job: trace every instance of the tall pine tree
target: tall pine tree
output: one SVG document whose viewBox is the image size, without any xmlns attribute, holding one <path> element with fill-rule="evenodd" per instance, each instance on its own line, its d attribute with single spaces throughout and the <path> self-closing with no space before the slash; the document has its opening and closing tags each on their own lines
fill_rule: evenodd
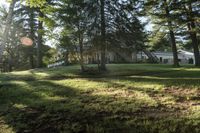
<svg viewBox="0 0 200 133">
<path fill-rule="evenodd" d="M 179 65 L 177 49 L 175 33 L 174 34 L 175 26 L 176 26 L 174 22 L 173 21 L 172 16 L 174 16 L 170 13 L 174 12 L 170 9 L 172 9 L 172 0 L 147 0 L 147 2 L 145 2 L 145 6 L 147 14 L 152 16 L 151 17 L 155 20 L 153 20 L 155 25 L 156 24 L 164 27 L 163 30 L 167 31 L 168 29 L 169 33 L 171 42 L 171 46 L 173 54 L 173 65 L 176 67 L 180 66 Z"/>
</svg>

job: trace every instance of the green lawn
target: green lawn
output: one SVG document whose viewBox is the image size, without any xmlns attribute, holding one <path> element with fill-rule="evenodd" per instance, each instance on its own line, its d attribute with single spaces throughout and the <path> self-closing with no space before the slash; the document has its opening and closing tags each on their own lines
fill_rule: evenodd
<svg viewBox="0 0 200 133">
<path fill-rule="evenodd" d="M 8 73 L 0 75 L 0 133 L 10 133 L 14 132 L 21 133 L 25 132 L 28 133 L 55 133 L 59 132 L 68 133 L 105 133 L 109 132 L 118 133 L 200 133 L 200 69 L 189 66 L 178 68 L 173 68 L 168 65 L 126 64 L 114 65 L 108 65 L 108 72 L 96 75 L 92 74 L 81 74 L 79 71 L 79 66 L 71 66 L 52 69 L 34 70 L 19 72 Z"/>
</svg>

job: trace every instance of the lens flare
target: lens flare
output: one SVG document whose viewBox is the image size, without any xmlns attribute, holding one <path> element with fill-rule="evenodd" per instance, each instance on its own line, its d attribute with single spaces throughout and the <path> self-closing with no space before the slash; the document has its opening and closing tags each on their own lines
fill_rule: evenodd
<svg viewBox="0 0 200 133">
<path fill-rule="evenodd" d="M 31 39 L 27 37 L 22 37 L 20 40 L 23 45 L 28 46 L 32 46 L 33 44 L 33 43 L 32 39 Z"/>
</svg>

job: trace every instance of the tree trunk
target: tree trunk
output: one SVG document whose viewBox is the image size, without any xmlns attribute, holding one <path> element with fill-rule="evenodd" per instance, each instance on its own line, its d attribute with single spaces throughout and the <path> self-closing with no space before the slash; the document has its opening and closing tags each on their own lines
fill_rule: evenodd
<svg viewBox="0 0 200 133">
<path fill-rule="evenodd" d="M 14 12 L 14 8 L 17 0 L 12 0 L 11 4 L 10 5 L 8 15 L 6 19 L 6 24 L 5 29 L 3 33 L 3 39 L 2 43 L 0 47 L 0 60 L 2 63 L 3 57 L 3 52 L 5 48 L 5 46 L 8 40 L 8 34 L 11 26 L 13 13 Z"/>
<path fill-rule="evenodd" d="M 81 71 L 84 72 L 85 70 L 84 64 L 83 51 L 83 35 L 82 37 L 81 33 L 79 33 L 79 39 L 80 53 L 80 61 Z"/>
<path fill-rule="evenodd" d="M 170 31 L 170 35 L 172 48 L 173 56 L 173 64 L 175 67 L 179 67 L 180 65 L 179 66 L 178 56 L 176 44 L 175 36 L 173 31 L 171 29 Z"/>
<path fill-rule="evenodd" d="M 195 66 L 200 66 L 200 56 L 198 42 L 196 34 L 193 30 L 195 29 L 195 25 L 192 21 L 191 23 L 188 23 L 188 27 L 190 35 L 190 37 L 192 41 L 192 45 L 194 53 L 195 62 Z"/>
<path fill-rule="evenodd" d="M 29 60 L 30 68 L 33 69 L 35 68 L 34 63 L 34 56 L 33 58 L 34 50 L 33 51 L 35 43 L 35 39 L 34 24 L 34 9 L 31 9 L 30 18 L 31 19 L 30 22 L 30 35 L 29 35 L 33 42 L 34 42 L 33 45 L 28 48 L 29 54 Z"/>
<path fill-rule="evenodd" d="M 101 65 L 100 67 L 102 71 L 106 71 L 106 43 L 105 38 L 106 32 L 105 17 L 105 9 L 104 11 L 105 5 L 105 0 L 100 0 L 101 4 L 101 44 L 102 42 L 101 46 L 102 44 L 101 49 Z"/>
<path fill-rule="evenodd" d="M 178 56 L 176 42 L 175 35 L 173 30 L 172 23 L 170 19 L 170 14 L 167 2 L 168 1 L 164 0 L 166 7 L 165 6 L 166 16 L 168 20 L 168 26 L 170 34 L 171 44 L 173 55 L 173 64 L 175 67 L 179 67 L 180 65 L 179 66 Z"/>
<path fill-rule="evenodd" d="M 35 67 L 34 66 L 34 62 L 33 51 L 30 47 L 29 52 L 30 52 L 29 55 L 29 61 L 30 69 L 34 69 Z"/>
<path fill-rule="evenodd" d="M 193 19 L 193 15 L 191 13 L 193 12 L 192 7 L 190 2 L 189 9 L 190 13 L 188 17 L 189 19 L 188 28 L 191 40 L 192 40 L 192 44 L 194 53 L 195 61 L 195 66 L 200 67 L 200 57 L 199 46 L 197 37 L 196 30 L 195 32 L 196 27 L 195 23 Z"/>
<path fill-rule="evenodd" d="M 8 72 L 12 72 L 13 68 L 12 70 L 13 66 L 13 58 L 14 57 L 10 56 L 8 58 Z"/>
<path fill-rule="evenodd" d="M 42 51 L 42 47 L 43 43 L 42 45 L 43 41 L 42 38 L 43 40 L 43 32 L 42 34 L 43 28 L 43 22 L 41 21 L 39 21 L 38 28 L 38 36 L 37 51 L 37 68 L 41 68 L 43 64 L 42 58 L 43 60 Z M 42 12 L 40 10 L 39 15 L 39 17 L 43 17 L 44 16 Z"/>
</svg>

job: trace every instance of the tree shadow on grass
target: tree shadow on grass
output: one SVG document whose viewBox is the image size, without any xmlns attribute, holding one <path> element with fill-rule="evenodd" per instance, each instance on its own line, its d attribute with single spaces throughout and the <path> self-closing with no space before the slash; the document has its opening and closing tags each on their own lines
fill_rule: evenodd
<svg viewBox="0 0 200 133">
<path fill-rule="evenodd" d="M 141 105 L 134 104 L 135 101 L 125 97 L 116 98 L 115 96 L 109 95 L 94 95 L 89 92 L 80 91 L 79 89 L 54 83 L 50 81 L 25 81 L 22 85 L 9 83 L 2 85 L 1 90 L 0 103 L 3 109 L 1 109 L 1 115 L 6 123 L 12 127 L 15 132 L 24 133 L 22 132 L 46 133 L 69 132 L 120 132 L 148 133 L 152 132 L 153 133 L 158 132 L 162 130 L 166 130 L 166 132 L 185 132 L 189 131 L 196 132 L 196 126 L 191 123 L 189 123 L 183 131 L 182 128 L 188 121 L 181 119 L 175 119 L 171 117 L 166 118 L 160 117 L 162 118 L 146 117 L 144 109 L 156 109 L 153 107 L 147 107 L 145 108 Z M 169 110 L 168 107 L 162 107 L 166 110 Z M 119 86 L 117 83 L 113 86 Z M 129 103 L 124 102 L 129 100 Z M 143 100 L 141 103 L 145 103 Z M 3 108 L 7 106 L 7 109 Z"/>
<path fill-rule="evenodd" d="M 57 119 L 56 114 L 50 113 L 55 109 L 53 108 L 60 107 L 56 104 L 60 104 L 58 101 L 50 100 L 46 98 L 42 95 L 48 94 L 50 89 L 56 89 L 62 89 L 63 93 L 63 95 L 68 95 L 71 97 L 75 96 L 76 91 L 75 89 L 67 88 L 58 85 L 52 84 L 49 82 L 38 82 L 38 84 L 34 86 L 33 86 L 27 82 L 24 82 L 28 84 L 24 88 L 24 85 L 10 84 L 3 84 L 1 88 L 1 94 L 2 94 L 0 98 L 1 100 L 0 105 L 1 103 L 1 114 L 6 122 L 7 123 L 12 127 L 13 127 L 14 131 L 19 132 L 56 132 L 56 129 L 54 129 L 54 124 L 56 124 L 52 121 L 48 121 L 48 117 Z M 43 85 L 43 87 L 46 86 L 47 88 L 41 88 L 43 89 L 38 88 L 34 88 L 34 90 L 33 90 L 29 88 L 35 87 L 38 87 L 39 84 Z M 64 116 L 61 116 L 60 119 L 64 119 Z M 58 92 L 53 92 L 59 94 L 59 90 Z"/>
<path fill-rule="evenodd" d="M 200 79 L 195 79 L 185 78 L 183 79 L 179 78 L 173 79 L 175 78 L 165 78 L 155 77 L 135 76 L 133 77 L 123 77 L 113 78 L 93 79 L 89 79 L 90 81 L 106 83 L 108 84 L 108 86 L 121 89 L 132 90 L 138 91 L 148 95 L 149 96 L 155 99 L 155 98 L 162 97 L 170 97 L 174 98 L 175 102 L 180 102 L 192 100 L 198 104 L 200 104 L 200 89 L 197 88 L 200 87 Z M 153 87 L 157 87 L 158 85 L 158 89 Z M 133 83 L 133 84 L 130 83 L 134 82 Z"/>
<path fill-rule="evenodd" d="M 153 84 L 157 85 L 161 85 L 165 87 L 172 86 L 176 87 L 191 88 L 200 87 L 200 78 L 192 78 L 188 77 L 178 78 L 160 77 L 156 76 L 140 76 L 136 75 L 134 76 L 114 77 L 102 78 L 88 79 L 91 80 L 98 81 L 102 80 L 104 83 L 107 80 L 111 81 L 112 80 L 118 80 L 122 82 L 126 82 L 127 81 L 132 82 L 141 83 L 141 85 L 145 84 L 149 84 L 149 85 Z"/>
<path fill-rule="evenodd" d="M 152 108 L 148 107 L 140 108 L 139 112 L 144 116 L 146 111 L 147 115 L 149 115 L 153 114 L 154 116 L 158 115 L 157 116 L 161 115 L 163 117 L 169 117 L 164 115 L 168 114 L 169 116 L 171 111 L 172 115 L 180 117 L 181 116 L 185 116 L 189 115 L 184 113 L 189 113 L 191 108 L 198 108 L 200 104 L 200 89 L 197 89 L 200 85 L 199 79 L 195 79 L 185 78 L 183 79 L 179 78 L 173 79 L 175 78 L 169 78 L 151 77 L 145 78 L 147 77 L 141 77 L 135 76 L 137 77 L 125 77 L 94 79 L 89 79 L 90 81 L 106 83 L 109 85 L 107 86 L 113 87 L 116 89 L 123 89 L 129 91 L 135 91 L 140 92 L 147 95 L 152 99 L 156 101 L 157 105 L 157 106 Z M 152 84 L 156 86 L 161 84 L 162 88 L 153 88 L 151 85 Z M 143 84 L 149 85 L 151 86 L 145 86 L 145 88 L 144 89 Z M 200 116 L 197 116 L 197 119 L 200 119 Z M 130 82 L 134 82 L 133 84 L 129 84 L 127 83 L 132 83 Z M 135 86 L 134 83 L 138 83 Z"/>
</svg>

